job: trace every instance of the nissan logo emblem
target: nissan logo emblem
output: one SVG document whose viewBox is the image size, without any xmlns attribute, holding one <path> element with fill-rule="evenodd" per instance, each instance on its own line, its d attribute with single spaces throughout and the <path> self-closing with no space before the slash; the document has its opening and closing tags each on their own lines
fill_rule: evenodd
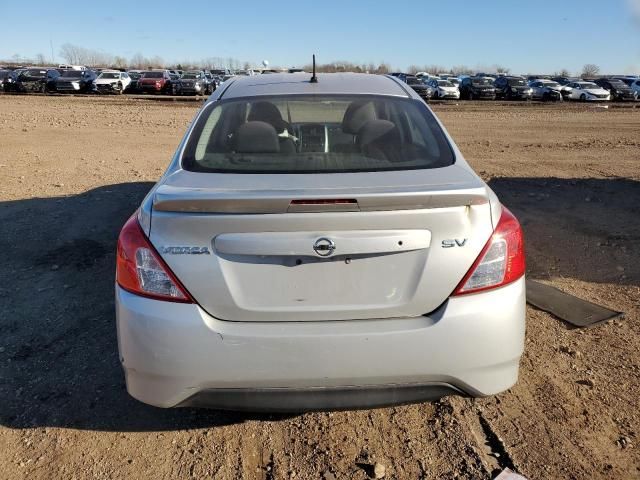
<svg viewBox="0 0 640 480">
<path fill-rule="evenodd" d="M 317 255 L 323 257 L 327 257 L 333 254 L 336 248 L 335 243 L 331 240 L 327 238 L 323 237 L 316 240 L 313 246 L 313 248 Z"/>
</svg>

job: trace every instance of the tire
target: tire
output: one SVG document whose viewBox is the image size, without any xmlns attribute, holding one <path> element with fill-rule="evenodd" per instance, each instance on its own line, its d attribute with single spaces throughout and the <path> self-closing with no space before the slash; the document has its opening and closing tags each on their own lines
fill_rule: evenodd
<svg viewBox="0 0 640 480">
<path fill-rule="evenodd" d="M 586 96 L 587 95 L 583 93 L 582 95 L 581 93 L 580 100 L 581 102 L 585 102 L 587 101 Z"/>
<path fill-rule="evenodd" d="M 546 102 L 550 100 L 550 94 L 547 92 L 545 92 L 542 97 L 542 100 Z"/>
</svg>

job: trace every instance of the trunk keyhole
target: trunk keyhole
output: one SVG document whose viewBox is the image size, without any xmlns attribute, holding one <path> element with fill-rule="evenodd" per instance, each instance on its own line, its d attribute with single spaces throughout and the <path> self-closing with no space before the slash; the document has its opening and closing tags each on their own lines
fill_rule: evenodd
<svg viewBox="0 0 640 480">
<path fill-rule="evenodd" d="M 302 260 L 300 259 L 296 259 L 296 265 L 300 265 L 302 264 Z"/>
<path fill-rule="evenodd" d="M 403 245 L 403 241 L 398 241 L 398 245 L 401 246 Z"/>
</svg>

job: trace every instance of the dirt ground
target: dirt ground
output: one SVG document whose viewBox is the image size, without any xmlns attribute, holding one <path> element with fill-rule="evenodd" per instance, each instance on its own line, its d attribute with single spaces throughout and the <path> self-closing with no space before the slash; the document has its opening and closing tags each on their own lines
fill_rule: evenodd
<svg viewBox="0 0 640 480">
<path fill-rule="evenodd" d="M 588 330 L 571 329 L 557 318 L 529 307 L 527 341 L 518 385 L 498 396 L 479 400 L 451 397 L 436 403 L 371 410 L 283 416 L 267 416 L 185 409 L 163 410 L 141 404 L 127 395 L 117 353 L 113 300 L 114 254 L 117 231 L 164 169 L 199 104 L 195 102 L 158 102 L 116 98 L 24 97 L 4 95 L 0 99 L 0 478 L 58 479 L 191 478 L 240 479 L 367 479 L 377 462 L 385 467 L 387 479 L 487 479 L 507 466 L 531 479 L 640 478 L 640 108 L 596 108 L 580 105 L 508 104 L 474 102 L 433 106 L 469 161 L 521 220 L 526 234 L 529 278 L 542 280 L 579 296 L 625 312 L 625 317 Z"/>
</svg>

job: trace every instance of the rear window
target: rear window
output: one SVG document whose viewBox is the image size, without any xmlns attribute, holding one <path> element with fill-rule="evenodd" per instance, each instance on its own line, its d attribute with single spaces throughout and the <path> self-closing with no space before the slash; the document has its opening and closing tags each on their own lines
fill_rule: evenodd
<svg viewBox="0 0 640 480">
<path fill-rule="evenodd" d="M 207 106 L 197 122 L 187 142 L 181 164 L 187 170 L 203 172 L 253 173 L 317 173 L 362 172 L 436 168 L 450 165 L 455 161 L 452 149 L 433 115 L 421 102 L 393 97 L 367 96 L 292 96 L 262 97 L 264 96 L 215 102 Z"/>
<path fill-rule="evenodd" d="M 164 75 L 163 72 L 146 72 L 142 74 L 143 78 L 163 78 Z"/>
</svg>

